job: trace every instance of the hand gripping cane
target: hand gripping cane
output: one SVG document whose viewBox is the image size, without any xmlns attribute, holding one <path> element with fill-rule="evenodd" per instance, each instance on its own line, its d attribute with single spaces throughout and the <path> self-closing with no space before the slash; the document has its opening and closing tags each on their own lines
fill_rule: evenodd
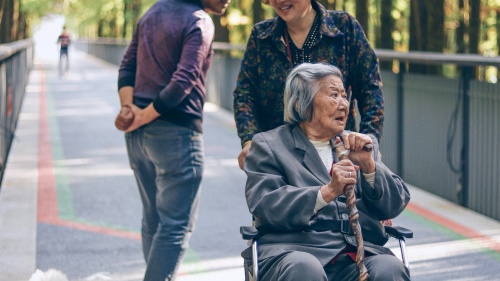
<svg viewBox="0 0 500 281">
<path fill-rule="evenodd" d="M 364 264 L 364 248 L 363 239 L 359 222 L 359 216 L 358 211 L 356 205 L 356 197 L 354 191 L 354 184 L 349 184 L 344 187 L 343 192 L 347 199 L 346 202 L 347 208 L 349 212 L 349 220 L 350 226 L 354 233 L 355 238 L 357 242 L 356 263 L 357 268 L 359 273 L 359 281 L 368 281 L 368 273 L 367 269 Z M 340 160 L 348 159 L 349 154 L 349 150 L 345 148 L 343 144 L 340 142 L 337 144 L 335 144 L 335 149 L 338 156 Z M 362 148 L 367 151 L 372 151 L 372 146 L 373 145 L 369 144 Z"/>
</svg>

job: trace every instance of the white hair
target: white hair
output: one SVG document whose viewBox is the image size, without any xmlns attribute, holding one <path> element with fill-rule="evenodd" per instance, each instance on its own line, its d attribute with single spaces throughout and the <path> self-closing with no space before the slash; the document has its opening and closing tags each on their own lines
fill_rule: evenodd
<svg viewBox="0 0 500 281">
<path fill-rule="evenodd" d="M 311 121 L 313 109 L 313 99 L 318 92 L 320 87 L 320 80 L 327 76 L 333 75 L 343 80 L 343 77 L 340 69 L 332 65 L 323 63 L 302 63 L 294 68 L 287 77 L 285 86 L 284 97 L 284 120 L 286 123 L 295 124 L 306 121 Z"/>
</svg>

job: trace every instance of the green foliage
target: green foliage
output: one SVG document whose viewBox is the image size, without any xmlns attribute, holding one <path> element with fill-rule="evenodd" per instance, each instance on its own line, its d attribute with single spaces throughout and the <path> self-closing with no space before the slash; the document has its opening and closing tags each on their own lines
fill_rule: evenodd
<svg viewBox="0 0 500 281">
<path fill-rule="evenodd" d="M 246 0 L 232 0 L 232 1 L 226 13 L 227 19 L 228 28 L 230 32 L 230 42 L 234 44 L 245 44 L 249 37 L 251 32 L 252 26 L 254 25 L 254 21 L 252 18 L 253 11 L 252 8 L 252 1 Z M 262 4 L 264 11 L 264 18 L 267 19 L 274 17 L 274 12 L 271 6 Z"/>
<path fill-rule="evenodd" d="M 29 16 L 29 18 L 33 23 L 37 23 L 45 16 L 49 14 L 59 14 L 63 12 L 64 8 L 64 4 L 63 0 L 20 0 L 21 5 L 20 6 L 22 12 Z"/>
<path fill-rule="evenodd" d="M 409 4 L 409 0 L 397 0 L 393 6 L 392 16 L 395 21 L 395 24 L 392 36 L 392 38 L 394 41 L 395 50 L 406 51 L 408 50 L 409 38 L 409 21 L 410 13 Z"/>
<path fill-rule="evenodd" d="M 253 21 L 250 15 L 252 15 L 252 1 L 244 0 L 233 0 L 228 8 L 226 12 L 227 24 L 230 34 L 230 42 L 235 44 L 244 43 L 249 36 L 253 25 Z"/>
<path fill-rule="evenodd" d="M 18 19 L 21 19 L 25 22 L 20 22 L 14 23 L 20 26 L 26 24 L 28 34 L 25 35 L 30 36 L 30 28 L 36 26 L 40 22 L 42 18 L 48 15 L 55 14 L 60 14 L 63 12 L 65 3 L 64 4 L 64 0 L 17 0 L 20 8 Z"/>
<path fill-rule="evenodd" d="M 99 36 L 106 37 L 117 37 L 118 32 L 117 31 L 118 26 L 123 24 L 123 14 L 119 12 L 123 10 L 123 0 L 96 1 L 92 0 L 70 0 L 68 5 L 64 12 L 64 14 L 67 20 L 67 25 L 73 30 L 77 30 L 80 36 L 91 37 L 95 37 Z"/>
<path fill-rule="evenodd" d="M 33 26 L 41 20 L 44 16 L 52 14 L 62 14 L 66 16 L 68 28 L 82 37 L 131 37 L 135 22 L 156 0 L 18 0 L 20 4 L 21 10 L 28 25 Z M 381 0 L 369 0 L 369 23 L 365 31 L 370 41 L 376 49 L 382 40 L 393 40 L 395 50 L 408 51 L 410 25 L 409 20 L 411 11 L 410 6 L 410 0 L 393 0 L 391 15 L 394 21 L 391 38 L 380 38 L 381 17 Z M 254 22 L 253 6 L 257 0 L 233 0 L 224 16 L 220 17 L 220 26 L 229 30 L 229 42 L 236 44 L 245 44 L 250 34 Z M 500 29 L 500 0 L 481 0 L 479 53 L 494 55 L 499 53 L 500 36 L 497 35 Z M 458 6 L 458 0 L 445 0 L 444 20 L 445 24 L 444 38 L 445 44 L 444 52 L 457 52 L 458 48 L 457 44 L 457 30 L 464 19 L 465 10 L 460 10 Z M 354 15 L 356 11 L 356 0 L 320 0 L 329 6 L 344 10 Z M 264 11 L 264 19 L 275 17 L 272 7 L 268 5 L 260 4 Z"/>
</svg>

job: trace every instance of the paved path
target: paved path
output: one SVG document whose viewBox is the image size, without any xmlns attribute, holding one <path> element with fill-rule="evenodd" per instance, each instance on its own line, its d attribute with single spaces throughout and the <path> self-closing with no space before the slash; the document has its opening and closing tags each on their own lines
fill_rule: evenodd
<svg viewBox="0 0 500 281">
<path fill-rule="evenodd" d="M 123 135 L 113 127 L 113 120 L 119 109 L 116 88 L 117 67 L 73 50 L 71 57 L 71 71 L 62 78 L 57 73 L 56 57 L 38 52 L 34 69 L 31 73 L 16 134 L 0 194 L 0 281 L 28 281 L 38 268 L 41 274 L 54 268 L 66 276 L 69 280 L 109 280 L 140 281 L 144 271 L 139 232 L 141 213 L 140 201 L 134 178 L 128 164 Z M 181 268 L 180 281 L 202 280 L 243 281 L 242 261 L 238 253 L 247 246 L 239 237 L 239 226 L 249 223 L 250 217 L 244 199 L 243 192 L 245 177 L 237 166 L 236 157 L 240 149 L 231 114 L 207 103 L 204 123 L 206 160 L 200 209 L 199 222 L 190 242 L 191 247 Z M 415 238 L 407 241 L 413 280 L 500 280 L 500 223 L 455 205 L 411 186 L 412 202 L 407 209 L 395 222 L 415 230 Z M 392 240 L 388 246 L 397 251 L 397 244 Z"/>
</svg>

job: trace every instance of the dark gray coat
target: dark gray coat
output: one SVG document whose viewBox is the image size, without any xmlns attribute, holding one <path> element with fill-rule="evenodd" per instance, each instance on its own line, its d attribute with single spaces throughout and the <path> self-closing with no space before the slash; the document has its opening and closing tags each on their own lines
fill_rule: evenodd
<svg viewBox="0 0 500 281">
<path fill-rule="evenodd" d="M 332 219 L 340 220 L 342 214 L 349 214 L 342 196 L 331 202 L 317 213 L 313 214 L 319 188 L 328 183 L 331 178 L 324 166 L 315 148 L 305 136 L 299 127 L 294 125 L 284 125 L 273 130 L 255 135 L 252 141 L 251 149 L 246 159 L 244 169 L 247 175 L 247 180 L 245 193 L 249 209 L 256 219 L 256 225 L 278 232 L 264 235 L 259 241 L 259 260 L 290 251 L 304 251 L 316 256 L 324 266 L 349 244 L 356 245 L 352 236 L 345 235 L 337 231 L 303 231 L 304 228 L 318 220 Z M 380 221 L 394 218 L 402 212 L 410 199 L 409 191 L 401 178 L 395 174 L 381 162 L 378 143 L 372 136 L 374 144 L 373 154 L 376 164 L 376 172 L 374 188 L 369 185 L 360 173 L 358 173 L 358 183 L 355 188 L 358 209 L 360 213 L 360 222 L 363 228 L 373 228 L 377 231 L 365 233 L 363 229 L 363 237 L 365 241 L 365 250 L 373 254 L 388 253 L 388 248 L 373 244 L 366 240 L 377 241 L 381 237 L 369 237 L 384 234 Z M 334 155 L 335 161 L 339 159 Z"/>
</svg>

